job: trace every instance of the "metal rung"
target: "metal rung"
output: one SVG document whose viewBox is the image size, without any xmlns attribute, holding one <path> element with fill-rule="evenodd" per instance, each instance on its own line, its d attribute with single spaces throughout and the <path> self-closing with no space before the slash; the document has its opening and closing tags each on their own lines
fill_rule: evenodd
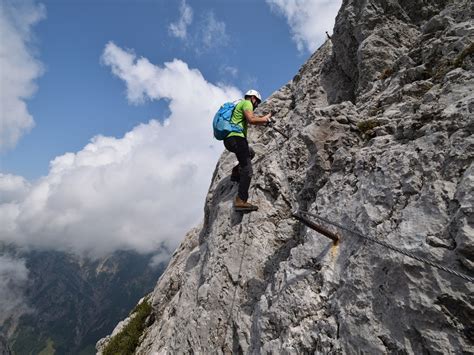
<svg viewBox="0 0 474 355">
<path fill-rule="evenodd" d="M 302 216 L 297 213 L 292 213 L 292 216 L 310 228 L 316 231 L 326 237 L 330 239 L 335 243 L 338 243 L 340 237 L 336 234 L 317 224 Z"/>
</svg>

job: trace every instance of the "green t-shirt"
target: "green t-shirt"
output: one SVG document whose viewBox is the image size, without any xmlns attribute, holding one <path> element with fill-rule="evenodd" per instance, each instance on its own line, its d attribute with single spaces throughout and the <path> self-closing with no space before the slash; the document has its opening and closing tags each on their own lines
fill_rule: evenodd
<svg viewBox="0 0 474 355">
<path fill-rule="evenodd" d="M 241 127 L 242 127 L 243 131 L 242 133 L 236 132 L 231 132 L 227 137 L 235 136 L 244 137 L 244 139 L 247 135 L 247 121 L 244 115 L 244 111 L 245 111 L 249 110 L 253 112 L 253 106 L 250 100 L 241 100 L 236 106 L 233 112 L 232 119 L 231 117 L 231 122 Z"/>
</svg>

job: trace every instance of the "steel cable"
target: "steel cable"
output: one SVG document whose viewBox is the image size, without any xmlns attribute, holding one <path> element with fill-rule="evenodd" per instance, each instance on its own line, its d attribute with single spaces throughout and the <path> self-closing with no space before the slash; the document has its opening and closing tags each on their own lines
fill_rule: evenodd
<svg viewBox="0 0 474 355">
<path fill-rule="evenodd" d="M 406 251 L 376 238 L 364 235 L 352 229 L 346 227 L 340 224 L 315 214 L 298 210 L 295 212 L 315 218 L 332 225 L 340 229 L 352 234 L 356 235 L 361 238 L 368 240 L 396 252 L 441 270 L 456 276 L 470 282 L 474 282 L 474 278 L 439 264 L 427 259 Z"/>
</svg>

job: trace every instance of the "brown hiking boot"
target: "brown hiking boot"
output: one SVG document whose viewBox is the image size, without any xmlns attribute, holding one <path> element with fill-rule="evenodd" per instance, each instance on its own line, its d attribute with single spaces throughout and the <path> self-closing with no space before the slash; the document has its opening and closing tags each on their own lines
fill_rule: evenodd
<svg viewBox="0 0 474 355">
<path fill-rule="evenodd" d="M 235 199 L 234 204 L 234 210 L 240 212 L 247 212 L 254 211 L 258 210 L 258 206 L 252 204 L 242 200 L 238 195 Z"/>
</svg>

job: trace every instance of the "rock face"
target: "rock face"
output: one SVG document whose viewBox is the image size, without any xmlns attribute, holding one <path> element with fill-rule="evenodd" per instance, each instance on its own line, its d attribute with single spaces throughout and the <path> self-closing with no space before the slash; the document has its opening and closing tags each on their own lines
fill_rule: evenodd
<svg viewBox="0 0 474 355">
<path fill-rule="evenodd" d="M 249 139 L 256 152 L 250 198 L 260 206 L 260 211 L 242 216 L 232 211 L 232 201 L 238 187 L 228 178 L 236 157 L 225 151 L 217 165 L 206 201 L 204 224 L 189 232 L 174 255 L 152 294 L 155 322 L 145 330 L 137 354 L 187 353 L 340 354 L 368 353 L 425 354 L 457 354 L 474 352 L 474 283 L 429 266 L 329 225 L 323 225 L 342 236 L 337 245 L 293 219 L 290 212 L 295 208 L 311 212 L 472 277 L 474 272 L 474 28 L 472 1 L 460 0 L 345 0 L 337 17 L 332 43 L 328 41 L 309 59 L 292 81 L 271 96 L 259 109 L 263 112 L 276 111 L 277 126 L 291 135 L 288 141 L 271 129 L 252 127 Z"/>
</svg>

